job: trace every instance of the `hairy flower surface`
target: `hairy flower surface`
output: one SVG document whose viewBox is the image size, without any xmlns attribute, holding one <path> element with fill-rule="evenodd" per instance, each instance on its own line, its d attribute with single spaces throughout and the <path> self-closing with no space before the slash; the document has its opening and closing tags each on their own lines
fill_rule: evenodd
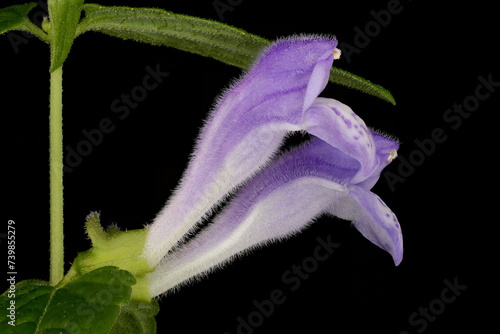
<svg viewBox="0 0 500 334">
<path fill-rule="evenodd" d="M 401 262 L 403 251 L 401 229 L 395 215 L 371 189 L 380 176 L 381 172 L 397 154 L 398 143 L 390 138 L 374 132 L 347 106 L 335 100 L 318 97 L 328 81 L 329 72 L 336 54 L 337 40 L 318 36 L 297 36 L 277 41 L 265 50 L 250 70 L 222 95 L 201 131 L 191 160 L 177 190 L 149 228 L 143 256 L 155 270 L 148 274 L 150 296 L 157 296 L 228 261 L 238 254 L 259 245 L 287 237 L 305 228 L 319 215 L 327 214 L 351 221 L 366 238 L 389 253 L 397 266 Z M 216 205 L 236 191 L 235 195 L 214 221 L 188 242 L 182 243 Z M 307 143 L 276 157 L 277 152 L 288 134 L 293 131 L 308 132 L 312 139 Z"/>
<path fill-rule="evenodd" d="M 327 83 L 334 56 L 333 52 L 337 44 L 337 40 L 316 36 L 302 36 L 280 40 L 266 49 L 248 72 L 222 95 L 206 121 L 196 144 L 192 158 L 178 188 L 150 227 L 150 231 L 146 244 L 146 257 L 150 265 L 154 265 L 195 227 L 209 211 L 235 188 L 264 166 L 278 149 L 289 131 L 304 130 L 305 114 Z"/>
</svg>

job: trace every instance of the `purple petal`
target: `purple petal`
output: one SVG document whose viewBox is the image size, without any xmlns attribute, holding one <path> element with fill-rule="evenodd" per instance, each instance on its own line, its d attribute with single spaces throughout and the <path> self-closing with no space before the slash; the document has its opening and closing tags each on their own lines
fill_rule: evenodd
<svg viewBox="0 0 500 334">
<path fill-rule="evenodd" d="M 164 258 L 156 267 L 154 272 L 148 275 L 151 296 L 156 296 L 200 274 L 208 271 L 228 261 L 240 252 L 267 241 L 283 238 L 299 231 L 324 210 L 336 197 L 348 195 L 348 189 L 340 184 L 347 182 L 356 171 L 358 163 L 320 140 L 316 140 L 312 144 L 284 155 L 282 158 L 268 166 L 248 182 L 215 220 L 197 236 L 182 247 Z M 335 157 L 347 158 L 343 163 L 341 158 L 339 165 L 333 164 Z M 326 150 L 333 154 L 326 156 L 320 155 Z"/>
<path fill-rule="evenodd" d="M 356 115 L 350 107 L 336 100 L 324 98 L 318 98 L 310 108 L 305 113 L 304 127 L 310 133 L 329 143 L 329 144 L 360 162 L 360 169 L 352 181 L 352 183 L 356 183 L 366 180 L 374 171 L 379 163 L 377 157 L 376 145 L 374 139 L 363 120 Z"/>
<path fill-rule="evenodd" d="M 333 51 L 337 44 L 336 40 L 315 36 L 302 36 L 280 40 L 268 48 L 257 61 L 251 70 L 223 94 L 202 130 L 191 161 L 178 189 L 150 226 L 144 254 L 150 265 L 154 265 L 174 246 L 221 200 L 236 187 L 256 173 L 260 167 L 266 164 L 280 146 L 287 132 L 300 130 L 299 124 L 302 120 L 304 111 L 307 110 L 327 83 L 330 68 L 333 61 Z"/>
<path fill-rule="evenodd" d="M 229 261 L 242 252 L 272 241 L 282 239 L 294 234 L 308 226 L 315 218 L 323 213 L 332 213 L 335 208 L 342 217 L 355 218 L 358 229 L 372 241 L 388 250 L 392 251 L 385 237 L 388 228 L 377 228 L 371 216 L 384 215 L 389 211 L 381 210 L 365 193 L 357 191 L 358 186 L 350 193 L 350 182 L 359 169 L 359 162 L 321 140 L 314 138 L 311 142 L 282 156 L 269 165 L 247 183 L 216 219 L 210 225 L 191 241 L 165 258 L 159 263 L 154 272 L 148 275 L 151 295 L 156 296 L 183 283 L 201 274 L 209 272 Z M 384 227 L 390 225 L 384 221 Z"/>
<path fill-rule="evenodd" d="M 353 208 L 353 212 L 349 215 L 341 218 L 353 220 L 354 225 L 362 235 L 376 245 L 385 250 L 392 256 L 395 264 L 399 265 L 402 260 L 403 254 L 403 242 L 401 228 L 395 215 L 381 199 L 373 193 L 361 187 L 353 186 L 349 192 L 352 197 L 358 204 L 352 203 Z M 330 213 L 338 216 L 338 212 L 333 208 Z"/>
<path fill-rule="evenodd" d="M 377 166 L 372 172 L 370 176 L 365 180 L 356 185 L 361 186 L 368 190 L 372 188 L 378 180 L 382 171 L 390 162 L 397 157 L 397 151 L 399 147 L 399 142 L 392 138 L 382 134 L 374 132 L 371 132 L 376 148 L 376 154 Z"/>
</svg>

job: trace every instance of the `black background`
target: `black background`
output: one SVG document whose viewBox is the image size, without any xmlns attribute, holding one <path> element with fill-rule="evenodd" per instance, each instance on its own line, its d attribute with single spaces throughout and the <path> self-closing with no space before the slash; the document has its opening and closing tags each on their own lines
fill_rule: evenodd
<svg viewBox="0 0 500 334">
<path fill-rule="evenodd" d="M 303 1 L 220 1 L 234 5 L 220 17 L 212 0 L 195 2 L 120 1 L 121 5 L 165 8 L 174 12 L 219 20 L 270 39 L 300 33 L 335 34 L 339 40 L 359 49 L 334 64 L 390 89 L 397 102 L 396 106 L 359 92 L 330 84 L 321 95 L 340 100 L 353 108 L 369 126 L 389 133 L 401 139 L 400 157 L 386 169 L 400 180 L 390 187 L 385 173 L 373 190 L 396 212 L 403 229 L 405 249 L 404 261 L 396 268 L 387 254 L 364 239 L 348 222 L 332 219 L 321 219 L 304 232 L 280 244 L 258 250 L 204 280 L 161 299 L 157 333 L 238 333 L 238 316 L 246 320 L 256 309 L 254 301 L 268 300 L 273 289 L 283 290 L 286 300 L 251 330 L 255 333 L 284 333 L 302 331 L 308 333 L 451 333 L 470 325 L 477 333 L 496 325 L 493 306 L 497 285 L 493 269 L 498 262 L 496 247 L 496 156 L 499 86 L 459 124 L 442 119 L 454 105 L 472 101 L 481 76 L 500 83 L 497 45 L 498 27 L 493 2 L 480 1 L 440 3 L 428 1 L 400 1 L 399 10 L 385 27 L 371 31 L 371 39 L 361 46 L 355 30 L 374 26 L 374 13 L 384 9 L 393 1 Z M 218 62 L 176 50 L 116 39 L 90 32 L 78 38 L 64 67 L 64 144 L 75 148 L 85 137 L 81 131 L 95 129 L 103 118 L 111 119 L 115 127 L 70 173 L 65 173 L 65 255 L 68 268 L 77 253 L 90 247 L 82 226 L 89 211 L 100 211 L 104 225 L 115 222 L 124 229 L 140 228 L 151 221 L 164 204 L 183 172 L 195 137 L 217 94 L 240 74 L 240 70 Z M 16 222 L 18 280 L 31 278 L 48 279 L 49 240 L 48 153 L 48 47 L 33 37 L 14 47 L 7 35 L 0 36 L 2 68 L 0 86 L 5 154 L 2 158 L 4 180 L 1 233 L 6 233 L 9 218 Z M 111 109 L 112 102 L 142 83 L 147 66 L 169 72 L 169 76 L 121 121 Z M 319 241 L 329 237 L 341 246 L 292 292 L 281 275 L 311 256 Z M 450 303 L 439 303 L 447 281 L 467 287 Z M 447 139 L 424 152 L 415 141 L 430 143 L 435 130 L 441 129 Z M 431 306 L 437 314 L 426 319 L 417 313 Z M 18 3 L 3 0 L 2 7 Z M 115 1 L 100 1 L 107 5 L 117 5 Z M 417 311 L 416 322 L 408 320 Z M 32 13 L 43 13 L 39 6 Z"/>
</svg>

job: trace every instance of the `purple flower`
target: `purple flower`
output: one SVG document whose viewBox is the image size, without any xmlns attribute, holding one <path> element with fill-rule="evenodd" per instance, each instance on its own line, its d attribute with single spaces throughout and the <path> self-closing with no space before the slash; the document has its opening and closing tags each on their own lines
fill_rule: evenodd
<svg viewBox="0 0 500 334">
<path fill-rule="evenodd" d="M 369 132 L 364 135 L 369 137 L 375 148 L 374 158 L 376 165 L 364 179 L 360 179 L 359 174 L 367 168 L 363 163 L 364 157 L 359 159 L 314 136 L 308 144 L 281 155 L 245 184 L 223 211 L 215 220 L 196 237 L 178 250 L 169 255 L 160 262 L 153 273 L 149 275 L 150 293 L 154 295 L 160 294 L 201 274 L 209 272 L 229 261 L 235 256 L 256 246 L 285 238 L 298 232 L 305 228 L 317 217 L 323 214 L 328 214 L 352 221 L 355 227 L 369 240 L 391 254 L 396 265 L 401 262 L 403 251 L 401 229 L 393 212 L 370 189 L 378 179 L 383 168 L 394 158 L 398 143 L 380 134 Z M 330 102 L 342 116 L 353 113 L 348 107 L 334 100 L 322 101 L 322 104 Z M 354 154 L 364 149 L 366 141 L 358 141 L 358 145 L 352 147 Z M 349 128 L 345 125 L 344 129 L 336 129 L 344 132 Z"/>
<path fill-rule="evenodd" d="M 150 227 L 150 231 L 146 245 L 146 258 L 152 267 L 205 217 L 213 207 L 228 195 L 232 190 L 257 172 L 276 152 L 289 132 L 304 130 L 304 121 L 307 111 L 327 83 L 334 56 L 333 52 L 337 44 L 337 40 L 316 36 L 304 36 L 280 40 L 269 47 L 246 74 L 222 95 L 209 117 L 199 136 L 192 158 L 178 188 Z"/>
<path fill-rule="evenodd" d="M 363 121 L 347 106 L 335 100 L 317 97 L 327 83 L 337 41 L 319 36 L 302 36 L 277 41 L 264 52 L 250 71 L 223 94 L 202 130 L 191 161 L 178 189 L 149 228 L 148 237 L 143 255 L 155 271 L 148 275 L 150 296 L 156 296 L 227 262 L 237 255 L 258 245 L 288 237 L 302 230 L 321 214 L 330 214 L 353 222 L 355 227 L 369 240 L 391 254 L 396 265 L 400 263 L 402 256 L 402 238 L 400 226 L 391 210 L 370 190 L 377 181 L 383 168 L 396 156 L 397 142 L 368 129 Z M 181 244 L 185 239 L 220 201 L 237 190 L 236 195 L 212 223 L 187 243 Z M 312 136 L 311 141 L 278 157 L 274 156 L 290 131 L 306 131 Z"/>
</svg>

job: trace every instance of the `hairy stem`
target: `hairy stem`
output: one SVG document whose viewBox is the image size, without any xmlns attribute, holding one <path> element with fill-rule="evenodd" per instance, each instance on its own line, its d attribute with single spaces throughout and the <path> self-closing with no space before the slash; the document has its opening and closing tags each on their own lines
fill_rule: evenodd
<svg viewBox="0 0 500 334">
<path fill-rule="evenodd" d="M 18 30 L 28 32 L 39 38 L 40 40 L 44 42 L 49 43 L 49 38 L 47 34 L 41 29 L 30 21 L 26 21 L 22 26 L 18 27 Z"/>
<path fill-rule="evenodd" d="M 60 282 L 64 275 L 64 247 L 63 243 L 64 239 L 63 228 L 63 157 L 62 114 L 62 66 L 51 73 L 50 84 L 50 149 L 49 147 L 50 155 L 49 161 L 50 167 L 50 281 L 51 285 L 55 285 Z"/>
</svg>

